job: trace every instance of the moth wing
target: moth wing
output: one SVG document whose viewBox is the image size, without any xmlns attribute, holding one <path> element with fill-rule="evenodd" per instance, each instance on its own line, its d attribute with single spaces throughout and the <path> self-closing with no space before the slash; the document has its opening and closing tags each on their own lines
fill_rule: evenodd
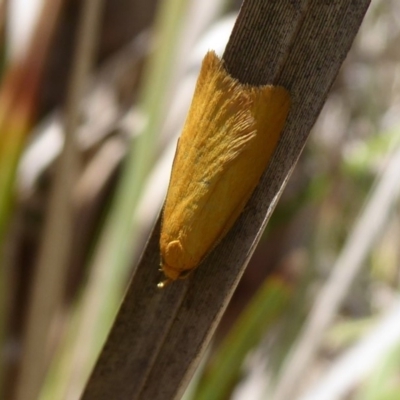
<svg viewBox="0 0 400 400">
<path fill-rule="evenodd" d="M 179 272 L 195 268 L 205 256 L 229 230 L 247 202 L 264 171 L 277 142 L 285 120 L 288 108 L 287 102 L 288 94 L 284 89 L 268 86 L 257 88 L 242 85 L 227 73 L 215 53 L 209 52 L 204 59 L 199 79 L 196 86 L 194 98 L 183 130 L 175 158 L 164 212 L 161 239 L 161 251 L 164 259 Z"/>
</svg>

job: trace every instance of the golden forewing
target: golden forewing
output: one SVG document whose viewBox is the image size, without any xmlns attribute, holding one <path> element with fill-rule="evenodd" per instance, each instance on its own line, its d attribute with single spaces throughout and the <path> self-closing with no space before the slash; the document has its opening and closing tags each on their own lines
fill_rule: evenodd
<svg viewBox="0 0 400 400">
<path fill-rule="evenodd" d="M 266 86 L 258 88 L 242 85 L 228 75 L 215 53 L 209 52 L 204 59 L 201 72 L 196 87 L 194 97 L 177 149 L 164 211 L 161 236 L 161 250 L 165 269 L 170 268 L 176 271 L 170 275 L 177 275 L 182 271 L 194 268 L 227 232 L 239 215 L 252 193 L 273 152 L 284 124 L 289 106 L 289 96 L 285 88 Z"/>
</svg>

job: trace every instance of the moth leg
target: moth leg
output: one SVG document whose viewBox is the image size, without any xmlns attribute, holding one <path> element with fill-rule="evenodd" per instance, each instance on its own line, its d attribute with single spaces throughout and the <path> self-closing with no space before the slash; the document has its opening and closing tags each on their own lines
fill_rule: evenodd
<svg viewBox="0 0 400 400">
<path fill-rule="evenodd" d="M 157 288 L 162 289 L 169 285 L 172 281 L 172 280 L 168 278 L 168 279 L 165 280 L 160 282 L 157 284 Z"/>
</svg>

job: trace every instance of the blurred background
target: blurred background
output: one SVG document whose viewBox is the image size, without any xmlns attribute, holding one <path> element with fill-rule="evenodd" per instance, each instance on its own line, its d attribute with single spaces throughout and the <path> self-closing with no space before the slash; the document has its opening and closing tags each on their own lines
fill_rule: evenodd
<svg viewBox="0 0 400 400">
<path fill-rule="evenodd" d="M 1 0 L 0 5 L 0 335 L 0 398 L 9 400 L 50 399 L 78 399 L 107 334 L 130 277 L 162 205 L 168 183 L 175 146 L 189 106 L 201 61 L 208 48 L 222 54 L 240 7 L 240 1 L 214 0 Z M 383 400 L 400 398 L 400 224 L 399 211 L 400 159 L 400 3 L 394 0 L 374 0 L 327 100 L 300 159 L 218 329 L 208 353 L 186 393 L 185 399 L 354 399 Z"/>
</svg>

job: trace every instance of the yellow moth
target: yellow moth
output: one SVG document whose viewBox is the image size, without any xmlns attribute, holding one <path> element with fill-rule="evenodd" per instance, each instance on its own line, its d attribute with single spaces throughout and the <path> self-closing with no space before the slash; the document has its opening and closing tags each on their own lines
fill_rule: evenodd
<svg viewBox="0 0 400 400">
<path fill-rule="evenodd" d="M 287 90 L 278 86 L 256 86 L 244 85 L 229 75 L 222 62 L 213 51 L 209 51 L 204 58 L 196 86 L 191 106 L 177 147 L 168 190 L 163 212 L 160 242 L 161 254 L 161 268 L 168 280 L 159 284 L 162 288 L 167 282 L 186 277 L 190 272 L 194 270 L 230 229 L 244 208 L 267 166 L 276 146 L 285 122 L 290 105 L 290 97 Z"/>
</svg>

